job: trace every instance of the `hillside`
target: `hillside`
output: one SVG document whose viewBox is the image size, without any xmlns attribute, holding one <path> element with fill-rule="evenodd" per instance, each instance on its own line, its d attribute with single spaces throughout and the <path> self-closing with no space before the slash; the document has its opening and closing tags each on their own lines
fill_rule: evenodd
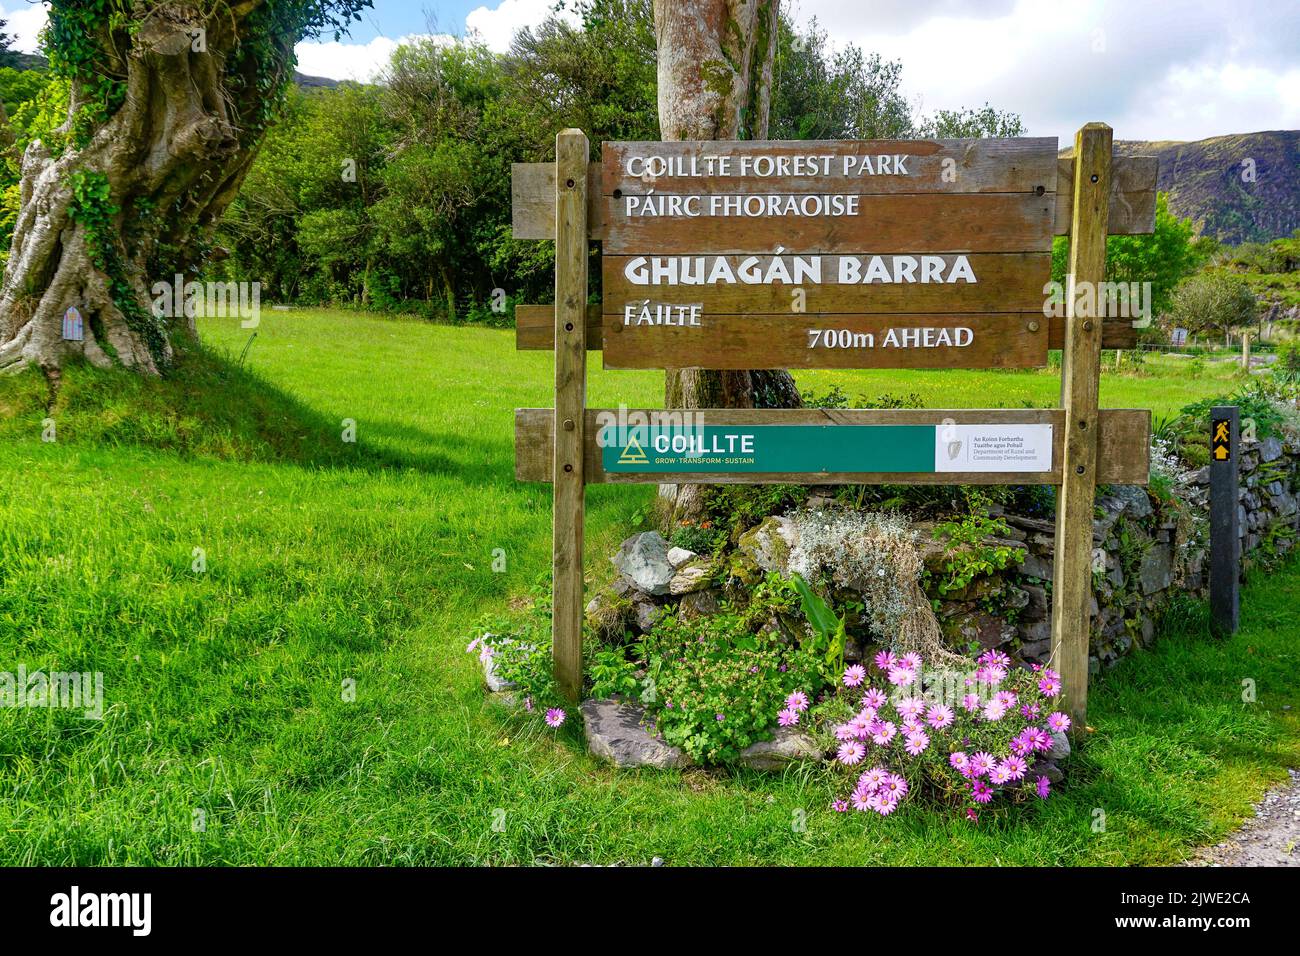
<svg viewBox="0 0 1300 956">
<path fill-rule="evenodd" d="M 1248 241 L 1266 241 L 1291 235 L 1300 224 L 1300 130 L 1261 132 L 1215 137 L 1193 142 L 1159 141 L 1118 141 L 1115 146 L 1125 154 L 1155 155 L 1160 159 L 1158 188 L 1168 194 L 1170 210 L 1180 217 L 1191 218 L 1198 235 L 1207 235 L 1233 245 Z M 1243 180 L 1247 160 L 1253 160 L 1254 182 Z"/>
</svg>

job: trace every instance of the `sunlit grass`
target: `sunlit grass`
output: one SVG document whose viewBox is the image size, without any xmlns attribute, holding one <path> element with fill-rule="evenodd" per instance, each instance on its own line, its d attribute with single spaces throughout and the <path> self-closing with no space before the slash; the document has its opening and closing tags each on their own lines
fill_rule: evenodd
<svg viewBox="0 0 1300 956">
<path fill-rule="evenodd" d="M 1096 731 L 1054 799 L 974 826 L 950 816 L 912 807 L 885 821 L 830 813 L 827 772 L 803 768 L 778 776 L 693 772 L 616 773 L 592 763 L 572 725 L 557 737 L 520 722 L 485 699 L 473 659 L 463 651 L 477 617 L 518 597 L 549 567 L 550 491 L 513 481 L 512 408 L 550 405 L 550 354 L 515 352 L 512 333 L 331 313 L 266 313 L 242 368 L 200 356 L 167 383 L 72 368 L 52 414 L 37 377 L 0 380 L 0 475 L 9 491 L 0 504 L 0 669 L 102 670 L 108 709 L 102 723 L 61 711 L 0 709 L 0 860 L 10 863 L 644 863 L 657 854 L 673 864 L 1163 863 L 1217 837 L 1298 754 L 1296 723 L 1281 707 L 1296 702 L 1300 568 L 1256 580 L 1246 594 L 1243 632 L 1225 644 L 1204 638 L 1195 619 L 1172 626 L 1153 652 L 1140 653 L 1094 685 L 1089 717 Z M 857 373 L 799 375 L 856 394 L 919 392 L 929 405 L 1050 404 L 1060 379 L 1046 373 Z M 589 490 L 588 565 L 594 581 L 608 575 L 607 555 L 652 493 L 649 488 L 595 487 Z M 1172 410 L 1231 381 L 1213 364 L 1209 382 L 1168 374 L 1103 379 L 1104 403 Z M 661 374 L 601 371 L 593 355 L 589 404 L 660 404 Z M 205 324 L 205 338 L 237 357 L 250 335 L 234 321 Z M 53 414 L 58 442 L 41 442 L 42 420 Z M 1242 702 L 1243 679 L 1256 681 L 1257 702 Z M 506 572 L 492 572 L 495 548 L 505 549 Z M 355 422 L 357 442 L 344 442 L 345 420 Z M 356 701 L 344 700 L 344 680 L 355 681 Z M 197 547 L 207 570 L 193 571 Z"/>
</svg>

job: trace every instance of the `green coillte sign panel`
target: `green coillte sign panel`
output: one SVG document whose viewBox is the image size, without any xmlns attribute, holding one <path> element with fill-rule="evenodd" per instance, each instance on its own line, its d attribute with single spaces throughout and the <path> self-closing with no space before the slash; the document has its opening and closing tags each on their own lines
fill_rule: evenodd
<svg viewBox="0 0 1300 956">
<path fill-rule="evenodd" d="M 598 434 L 604 470 L 611 474 L 682 473 L 833 473 L 1046 472 L 1052 469 L 1052 426 L 1044 424 L 852 425 L 839 424 L 797 425 L 606 426 Z"/>
<path fill-rule="evenodd" d="M 786 472 L 934 472 L 935 427 L 931 425 L 867 426 L 823 425 L 763 425 L 657 429 L 646 427 L 601 430 L 601 440 L 604 470 L 617 473 L 680 472 L 718 473 L 723 472 L 781 473 Z"/>
</svg>

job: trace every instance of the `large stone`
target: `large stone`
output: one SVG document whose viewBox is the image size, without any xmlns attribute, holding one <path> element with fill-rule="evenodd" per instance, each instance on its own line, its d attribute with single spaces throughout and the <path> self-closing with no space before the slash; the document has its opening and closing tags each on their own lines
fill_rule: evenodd
<svg viewBox="0 0 1300 956">
<path fill-rule="evenodd" d="M 1050 734 L 1052 742 L 1051 748 L 1046 752 L 1046 759 L 1054 762 L 1062 760 L 1068 757 L 1071 752 L 1071 747 L 1068 736 L 1065 732 L 1057 731 Z"/>
<path fill-rule="evenodd" d="M 649 633 L 665 612 L 664 608 L 647 599 L 643 596 L 639 596 L 633 603 L 633 619 L 638 630 L 642 633 Z"/>
<path fill-rule="evenodd" d="M 668 544 L 657 531 L 648 531 L 633 536 L 625 540 L 612 560 L 616 567 L 634 583 L 639 590 L 652 595 L 663 595 L 668 593 L 674 571 L 668 559 Z"/>
<path fill-rule="evenodd" d="M 1258 452 L 1261 462 L 1271 462 L 1281 457 L 1283 453 L 1283 447 L 1282 443 L 1278 438 L 1270 436 L 1262 440 L 1259 445 Z"/>
<path fill-rule="evenodd" d="M 1019 568 L 1019 572 L 1025 576 L 1047 581 L 1053 580 L 1053 564 L 1050 556 L 1042 556 L 1031 550 L 1025 557 Z"/>
<path fill-rule="evenodd" d="M 1143 556 L 1139 569 L 1138 575 L 1143 594 L 1151 594 L 1169 587 L 1172 582 L 1172 559 L 1171 548 L 1167 545 L 1153 543 Z"/>
<path fill-rule="evenodd" d="M 1047 617 L 1049 610 L 1048 599 L 1045 586 L 1026 583 L 1020 586 L 1028 595 L 1029 600 L 1021 619 L 1028 622 L 1040 621 Z"/>
<path fill-rule="evenodd" d="M 587 699 L 581 705 L 588 748 L 594 757 L 610 762 L 620 768 L 652 767 L 662 769 L 688 766 L 691 762 L 684 751 L 652 735 L 643 727 L 644 711 L 637 703 L 621 698 L 604 700 Z"/>
<path fill-rule="evenodd" d="M 699 558 L 678 568 L 676 573 L 669 583 L 669 593 L 673 595 L 683 595 L 708 588 L 716 576 L 716 563 L 710 559 L 704 558 Z"/>
<path fill-rule="evenodd" d="M 966 644 L 976 640 L 983 649 L 992 649 L 1002 646 L 1016 637 L 1017 632 L 1015 626 L 1000 618 L 981 610 L 957 616 L 945 624 L 944 631 L 957 638 L 956 643 Z"/>
<path fill-rule="evenodd" d="M 517 688 L 517 684 L 499 676 L 497 672 L 495 655 L 489 655 L 481 659 L 484 672 L 484 678 L 487 689 L 493 693 L 499 693 Z M 495 635 L 488 634 L 484 636 L 485 641 Z M 507 640 L 502 643 L 513 643 Z"/>
<path fill-rule="evenodd" d="M 679 612 L 683 619 L 690 619 L 719 614 L 721 604 L 719 590 L 711 588 L 683 595 L 679 608 Z"/>
<path fill-rule="evenodd" d="M 673 546 L 667 552 L 666 556 L 669 563 L 672 568 L 676 569 L 698 557 L 696 553 L 684 548 Z"/>
<path fill-rule="evenodd" d="M 736 763 L 754 770 L 780 770 L 790 763 L 805 760 L 817 760 L 824 756 L 812 737 L 796 727 L 777 727 L 772 740 L 756 742 L 745 749 L 736 759 Z"/>
<path fill-rule="evenodd" d="M 1148 492 L 1140 486 L 1126 485 L 1117 485 L 1111 487 L 1111 496 L 1124 502 L 1126 516 L 1133 518 L 1143 518 L 1152 514 L 1153 510 Z"/>
<path fill-rule="evenodd" d="M 757 526 L 741 535 L 737 543 L 738 550 L 748 556 L 764 571 L 777 571 L 783 573 L 787 571 L 790 552 L 795 541 L 796 533 L 791 519 L 781 516 L 770 516 Z"/>
</svg>

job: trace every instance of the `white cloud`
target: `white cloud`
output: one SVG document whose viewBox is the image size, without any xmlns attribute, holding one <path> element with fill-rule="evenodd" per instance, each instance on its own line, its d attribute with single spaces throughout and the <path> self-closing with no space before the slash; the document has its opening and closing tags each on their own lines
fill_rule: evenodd
<svg viewBox="0 0 1300 956">
<path fill-rule="evenodd" d="M 1095 119 L 1109 123 L 1123 139 L 1188 139 L 1297 125 L 1300 111 L 1293 94 L 1297 81 L 1293 52 L 1300 47 L 1300 7 L 1250 0 L 1218 5 L 1197 0 L 1164 0 L 1144 3 L 1131 0 L 1017 0 L 989 5 L 919 0 L 911 13 L 891 1 L 882 7 L 888 16 L 882 23 L 875 4 L 848 5 L 839 0 L 801 0 L 797 15 L 801 21 L 816 15 L 837 44 L 849 42 L 903 63 L 903 88 L 926 112 L 989 104 L 1022 115 L 1031 135 L 1056 135 L 1067 143 L 1081 124 Z"/>
<path fill-rule="evenodd" d="M 46 3 L 35 4 L 11 0 L 7 3 L 0 3 L 0 18 L 8 22 L 5 31 L 13 37 L 12 48 L 24 53 L 38 53 L 37 36 L 48 18 L 48 7 Z"/>
<path fill-rule="evenodd" d="M 494 10 L 482 5 L 465 15 L 467 31 L 475 32 L 490 49 L 500 52 L 508 50 L 515 33 L 524 27 L 538 25 L 552 15 L 555 0 L 502 0 Z M 579 22 L 578 16 L 569 9 L 554 15 L 575 24 Z"/>
<path fill-rule="evenodd" d="M 324 42 L 302 41 L 294 48 L 298 61 L 298 71 L 306 75 L 327 77 L 336 80 L 373 81 L 387 67 L 393 52 L 400 45 L 429 37 L 423 35 L 409 35 L 396 40 L 385 37 L 377 37 L 364 44 L 333 41 Z"/>
</svg>

